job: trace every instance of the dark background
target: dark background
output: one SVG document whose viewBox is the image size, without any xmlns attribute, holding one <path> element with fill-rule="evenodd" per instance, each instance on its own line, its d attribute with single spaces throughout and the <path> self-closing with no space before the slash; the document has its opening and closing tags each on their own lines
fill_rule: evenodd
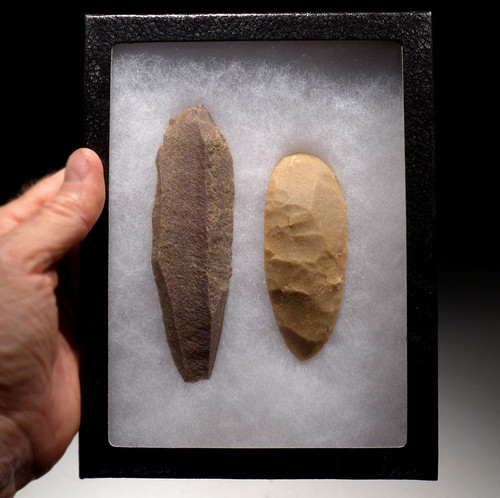
<svg viewBox="0 0 500 498">
<path fill-rule="evenodd" d="M 440 369 L 440 396 L 441 426 L 448 424 L 445 433 L 457 438 L 452 441 L 441 441 L 441 458 L 446 458 L 451 447 L 484 460 L 484 480 L 497 475 L 498 471 L 490 468 L 492 461 L 498 463 L 500 404 L 500 298 L 499 245 L 495 236 L 498 229 L 498 181 L 493 174 L 498 167 L 493 130 L 498 121 L 493 108 L 496 98 L 498 79 L 494 72 L 497 63 L 493 53 L 496 30 L 491 26 L 495 16 L 489 11 L 468 5 L 467 9 L 439 7 L 417 2 L 402 10 L 433 11 L 433 33 L 436 140 L 438 274 Z M 84 14 L 89 13 L 136 13 L 209 12 L 203 8 L 181 9 L 159 9 L 140 2 L 141 7 L 103 7 L 103 2 L 75 4 L 61 2 L 56 6 L 44 5 L 29 8 L 23 4 L 3 12 L 3 53 L 2 76 L 4 92 L 3 142 L 7 152 L 3 157 L 0 184 L 0 203 L 6 202 L 26 183 L 63 166 L 70 153 L 82 145 Z M 308 1 L 308 11 L 373 11 L 373 8 L 353 8 L 353 4 L 321 4 L 321 10 Z M 297 11 L 296 6 L 289 9 L 261 8 L 253 3 L 250 7 L 232 8 L 231 12 Z M 228 8 L 211 3 L 211 12 L 229 12 Z M 380 11 L 403 11 L 387 4 Z"/>
</svg>

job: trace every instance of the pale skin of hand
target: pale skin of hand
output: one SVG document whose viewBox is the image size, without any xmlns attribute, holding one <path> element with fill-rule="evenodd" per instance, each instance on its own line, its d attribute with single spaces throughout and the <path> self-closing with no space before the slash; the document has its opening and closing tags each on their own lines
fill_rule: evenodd
<svg viewBox="0 0 500 498">
<path fill-rule="evenodd" d="M 0 498 L 11 497 L 27 483 L 45 473 L 59 460 L 78 431 L 80 420 L 79 355 L 70 338 L 76 331 L 65 328 L 66 322 L 61 319 L 61 276 L 58 267 L 77 251 L 79 244 L 87 235 L 101 214 L 105 198 L 105 191 L 102 164 L 96 153 L 88 149 L 78 149 L 69 158 L 65 168 L 43 179 L 22 195 L 0 208 Z"/>
</svg>

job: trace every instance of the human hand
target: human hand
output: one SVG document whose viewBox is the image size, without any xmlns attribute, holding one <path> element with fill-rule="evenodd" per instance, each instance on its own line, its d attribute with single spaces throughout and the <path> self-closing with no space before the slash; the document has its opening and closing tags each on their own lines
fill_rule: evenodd
<svg viewBox="0 0 500 498">
<path fill-rule="evenodd" d="M 62 318 L 64 311 L 60 297 L 64 290 L 59 266 L 70 258 L 96 222 L 104 206 L 105 192 L 102 164 L 97 154 L 89 149 L 79 149 L 70 156 L 65 168 L 43 179 L 21 196 L 0 208 L 0 498 L 10 497 L 31 480 L 47 472 L 63 454 L 78 430 L 80 422 L 80 393 L 78 352 L 72 343 L 71 336 L 75 331 L 67 328 Z"/>
</svg>

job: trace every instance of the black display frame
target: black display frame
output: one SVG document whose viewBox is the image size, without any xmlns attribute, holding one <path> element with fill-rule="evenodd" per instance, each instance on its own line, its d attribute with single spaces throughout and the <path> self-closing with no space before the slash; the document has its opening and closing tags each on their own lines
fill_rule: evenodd
<svg viewBox="0 0 500 498">
<path fill-rule="evenodd" d="M 107 189 L 108 182 L 111 64 L 113 45 L 124 43 L 198 41 L 317 40 L 374 40 L 395 41 L 401 44 L 403 61 L 407 242 L 407 362 L 408 407 L 407 444 L 397 448 L 129 448 L 111 446 L 108 437 L 108 215 L 106 203 L 102 216 L 81 246 L 81 300 L 84 331 L 81 346 L 82 419 L 79 435 L 80 478 L 124 477 L 151 478 L 296 479 L 405 479 L 436 480 L 438 475 L 437 316 L 437 271 L 432 42 L 432 12 L 357 13 L 292 13 L 124 15 L 87 15 L 85 19 L 85 82 L 84 131 L 85 145 L 96 151 L 102 159 Z"/>
</svg>

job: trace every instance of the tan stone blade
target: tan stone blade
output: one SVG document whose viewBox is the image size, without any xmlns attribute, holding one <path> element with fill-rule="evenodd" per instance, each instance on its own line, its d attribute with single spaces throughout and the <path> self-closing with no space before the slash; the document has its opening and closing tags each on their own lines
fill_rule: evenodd
<svg viewBox="0 0 500 498">
<path fill-rule="evenodd" d="M 234 190 L 232 158 L 226 141 L 207 110 L 201 104 L 187 109 L 171 119 L 156 158 L 158 176 L 155 200 L 152 216 L 153 230 L 152 264 L 159 295 L 167 338 L 175 364 L 184 380 L 190 382 L 209 378 L 213 368 L 221 332 L 231 270 Z"/>
<path fill-rule="evenodd" d="M 289 349 L 302 361 L 318 353 L 331 336 L 341 305 L 347 255 L 347 220 L 344 196 L 336 176 L 327 164 L 314 155 L 299 153 L 282 158 L 277 164 L 270 177 L 265 203 L 264 242 L 265 271 L 269 295 L 279 329 Z"/>
</svg>

